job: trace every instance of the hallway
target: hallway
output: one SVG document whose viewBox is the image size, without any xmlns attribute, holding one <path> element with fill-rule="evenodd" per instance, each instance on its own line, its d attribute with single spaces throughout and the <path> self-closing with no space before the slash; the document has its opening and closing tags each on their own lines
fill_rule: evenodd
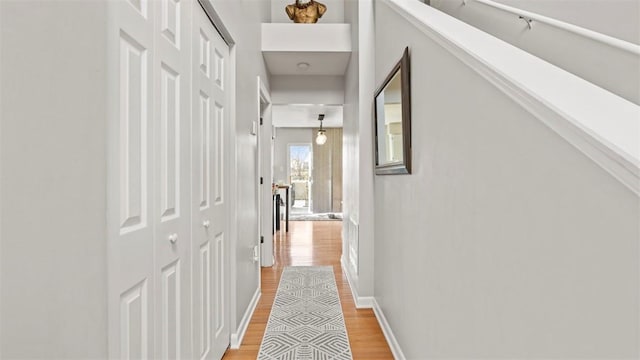
<svg viewBox="0 0 640 360">
<path fill-rule="evenodd" d="M 640 0 L 91 0 L 0 0 L 0 359 L 254 359 L 267 348 L 289 350 L 286 346 L 261 347 L 266 328 L 294 338 L 291 360 L 298 360 L 314 350 L 302 345 L 318 329 L 339 332 L 341 356 L 349 346 L 354 359 L 436 360 L 441 359 L 640 359 L 640 81 L 640 48 Z M 289 266 L 323 266 L 320 281 L 304 279 L 282 289 L 296 291 L 291 324 L 309 328 L 300 332 L 285 321 L 268 323 L 271 312 L 281 315 L 278 284 L 288 285 Z M 309 293 L 328 316 L 335 323 L 322 327 L 310 316 Z M 321 9 L 308 19 L 318 23 L 297 23 L 288 14 Z M 273 221 L 283 215 L 292 222 L 274 236 Z M 345 222 L 312 220 L 338 214 Z M 286 205 L 281 214 L 274 189 Z M 308 284 L 319 284 L 320 291 L 305 291 Z M 295 218 L 302 210 L 314 217 Z"/>
<path fill-rule="evenodd" d="M 327 265 L 333 266 L 352 352 L 354 359 L 394 359 L 376 319 L 372 309 L 356 309 L 353 300 L 346 277 L 343 275 L 340 263 L 342 222 L 336 221 L 292 221 L 290 225 L 290 230 L 286 237 L 279 232 L 275 236 L 276 245 L 275 266 L 261 269 L 262 289 L 262 295 L 249 325 L 243 342 L 239 350 L 227 350 L 223 358 L 227 360 L 236 359 L 256 359 L 283 268 L 290 265 L 298 266 Z"/>
</svg>

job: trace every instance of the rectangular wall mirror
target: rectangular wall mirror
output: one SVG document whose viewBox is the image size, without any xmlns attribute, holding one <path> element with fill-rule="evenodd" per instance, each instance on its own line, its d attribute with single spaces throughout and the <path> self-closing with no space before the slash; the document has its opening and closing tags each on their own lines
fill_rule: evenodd
<svg viewBox="0 0 640 360">
<path fill-rule="evenodd" d="M 410 114 L 411 110 L 410 97 L 410 72 L 409 49 L 405 48 L 401 60 L 396 64 L 375 94 L 375 117 L 374 121 L 375 135 L 376 174 L 382 175 L 395 174 L 411 174 L 411 125 Z"/>
</svg>

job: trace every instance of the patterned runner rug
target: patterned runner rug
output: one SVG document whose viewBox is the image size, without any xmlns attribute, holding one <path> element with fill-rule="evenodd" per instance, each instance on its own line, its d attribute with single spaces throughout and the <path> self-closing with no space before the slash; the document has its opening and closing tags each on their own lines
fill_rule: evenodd
<svg viewBox="0 0 640 360">
<path fill-rule="evenodd" d="M 258 360 L 307 360 L 352 359 L 350 347 L 332 266 L 289 266 L 284 269 L 269 318 L 258 356 Z"/>
</svg>

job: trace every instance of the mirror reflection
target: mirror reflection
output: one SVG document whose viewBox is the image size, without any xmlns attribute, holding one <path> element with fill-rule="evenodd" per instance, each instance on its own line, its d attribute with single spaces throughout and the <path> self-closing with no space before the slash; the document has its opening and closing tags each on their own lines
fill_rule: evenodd
<svg viewBox="0 0 640 360">
<path fill-rule="evenodd" d="M 378 165 L 382 165 L 403 162 L 403 142 L 402 119 L 402 113 L 401 70 L 400 68 L 376 99 L 377 124 L 378 150 Z"/>
</svg>

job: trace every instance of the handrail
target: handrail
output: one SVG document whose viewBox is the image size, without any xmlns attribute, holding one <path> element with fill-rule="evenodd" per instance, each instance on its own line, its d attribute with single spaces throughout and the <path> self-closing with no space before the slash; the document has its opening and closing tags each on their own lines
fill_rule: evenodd
<svg viewBox="0 0 640 360">
<path fill-rule="evenodd" d="M 490 0 L 463 0 L 463 5 L 469 5 L 472 1 L 513 14 L 525 19 L 529 22 L 529 28 L 531 29 L 530 19 L 536 21 L 591 39 L 636 55 L 640 55 L 640 46 L 634 44 L 626 41 L 578 26 L 535 13 L 519 9 Z"/>
</svg>

